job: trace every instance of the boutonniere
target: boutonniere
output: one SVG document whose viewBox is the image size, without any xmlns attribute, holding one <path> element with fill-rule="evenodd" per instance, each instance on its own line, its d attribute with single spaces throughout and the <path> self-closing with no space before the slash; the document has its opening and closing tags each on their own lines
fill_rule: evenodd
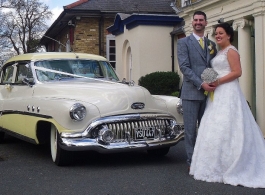
<svg viewBox="0 0 265 195">
<path fill-rule="evenodd" d="M 209 41 L 208 42 L 208 48 L 210 52 L 210 54 L 214 54 L 214 51 L 212 43 Z"/>
</svg>

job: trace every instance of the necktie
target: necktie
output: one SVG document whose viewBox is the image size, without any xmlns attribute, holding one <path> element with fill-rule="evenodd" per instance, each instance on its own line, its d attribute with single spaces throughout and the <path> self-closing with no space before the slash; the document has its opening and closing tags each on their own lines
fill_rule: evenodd
<svg viewBox="0 0 265 195">
<path fill-rule="evenodd" d="M 203 38 L 200 38 L 199 43 L 201 46 L 203 50 L 204 48 Z"/>
</svg>

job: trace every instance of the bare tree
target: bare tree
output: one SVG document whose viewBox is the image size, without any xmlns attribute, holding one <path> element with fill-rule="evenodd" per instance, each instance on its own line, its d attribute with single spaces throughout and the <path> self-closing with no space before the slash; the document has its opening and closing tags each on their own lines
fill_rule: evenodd
<svg viewBox="0 0 265 195">
<path fill-rule="evenodd" d="M 9 0 L 11 1 L 7 0 L 0 0 L 0 8 L 13 8 L 14 6 L 14 2 L 15 4 L 14 0 Z"/>
<path fill-rule="evenodd" d="M 5 47 L 12 48 L 16 51 L 17 54 L 35 52 L 38 48 L 39 40 L 48 27 L 46 24 L 47 19 L 51 18 L 52 14 L 50 10 L 49 12 L 48 6 L 38 0 L 6 0 L 9 4 L 13 6 L 13 8 L 9 8 L 7 12 L 0 12 L 0 19 L 3 23 L 0 23 L 0 44 Z"/>
</svg>

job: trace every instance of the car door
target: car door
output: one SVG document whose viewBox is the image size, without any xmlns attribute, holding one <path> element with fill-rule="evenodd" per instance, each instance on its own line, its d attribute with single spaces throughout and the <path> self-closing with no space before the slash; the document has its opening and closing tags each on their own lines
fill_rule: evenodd
<svg viewBox="0 0 265 195">
<path fill-rule="evenodd" d="M 23 80 L 25 77 L 34 79 L 33 78 L 31 70 L 29 66 L 26 62 L 18 62 L 20 63 L 15 63 L 5 66 L 2 70 L 2 76 L 3 74 L 1 85 L 1 105 L 2 113 L 0 122 L 2 127 L 5 129 L 21 135 L 26 135 L 27 127 L 26 121 L 26 117 L 29 111 L 30 102 L 33 92 L 33 88 L 23 83 Z"/>
<path fill-rule="evenodd" d="M 1 114 L 0 121 L 0 127 L 4 128 L 5 125 L 3 124 L 5 123 L 3 118 L 7 118 L 4 115 L 6 112 L 3 107 L 4 107 L 5 101 L 7 99 L 8 99 L 10 92 L 11 87 L 12 89 L 12 83 L 15 69 L 14 66 L 10 65 L 11 66 L 6 66 L 1 69 L 1 75 L 0 92 L 0 110 Z"/>
</svg>

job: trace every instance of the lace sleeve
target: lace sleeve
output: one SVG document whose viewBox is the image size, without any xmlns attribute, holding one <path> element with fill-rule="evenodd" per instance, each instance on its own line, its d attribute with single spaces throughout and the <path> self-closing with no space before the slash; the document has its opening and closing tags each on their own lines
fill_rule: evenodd
<svg viewBox="0 0 265 195">
<path fill-rule="evenodd" d="M 237 49 L 233 46 L 231 46 L 233 45 L 229 46 L 222 51 L 223 54 L 226 55 L 227 55 L 228 51 L 230 50 L 228 49 L 233 49 L 234 50 L 238 53 L 239 53 Z"/>
</svg>

